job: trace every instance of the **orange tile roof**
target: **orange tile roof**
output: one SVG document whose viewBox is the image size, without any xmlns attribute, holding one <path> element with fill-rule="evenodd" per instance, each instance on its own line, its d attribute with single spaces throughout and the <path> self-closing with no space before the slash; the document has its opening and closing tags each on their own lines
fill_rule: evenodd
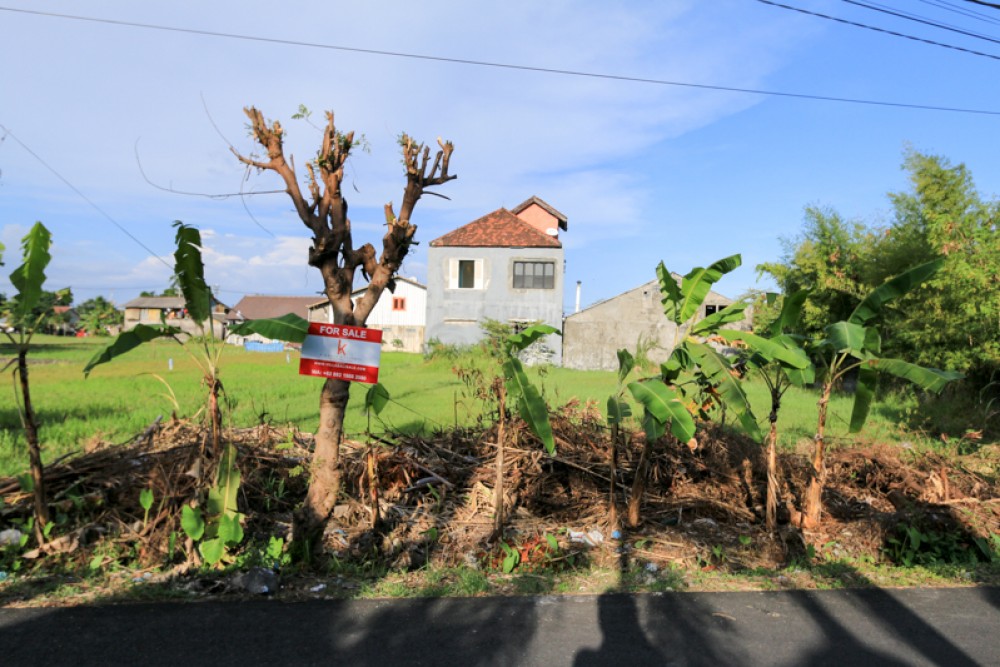
<svg viewBox="0 0 1000 667">
<path fill-rule="evenodd" d="M 537 230 L 503 207 L 431 241 L 430 247 L 550 247 L 557 248 L 562 247 L 558 239 Z"/>
</svg>

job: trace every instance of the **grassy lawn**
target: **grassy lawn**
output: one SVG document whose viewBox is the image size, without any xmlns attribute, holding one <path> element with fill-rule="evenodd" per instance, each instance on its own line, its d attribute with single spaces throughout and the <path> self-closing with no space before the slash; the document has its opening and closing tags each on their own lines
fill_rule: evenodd
<svg viewBox="0 0 1000 667">
<path fill-rule="evenodd" d="M 162 340 L 135 349 L 123 357 L 96 368 L 86 380 L 81 368 L 109 339 L 36 336 L 29 376 L 46 461 L 82 448 L 94 436 L 120 443 L 140 432 L 159 415 L 169 418 L 177 403 L 179 416 L 192 417 L 202 408 L 205 394 L 197 367 L 180 345 Z M 428 433 L 453 426 L 473 424 L 481 415 L 481 403 L 452 370 L 457 364 L 490 372 L 482 355 L 466 355 L 454 360 L 387 351 L 382 356 L 380 379 L 394 399 L 381 416 L 390 430 Z M 298 375 L 298 353 L 252 353 L 230 345 L 223 354 L 221 375 L 227 395 L 225 418 L 230 426 L 244 427 L 269 422 L 314 432 L 318 415 L 318 397 L 322 380 Z M 582 404 L 592 400 L 603 415 L 607 398 L 616 389 L 615 373 L 548 368 L 530 370 L 553 408 L 575 399 Z M 0 476 L 22 471 L 27 467 L 26 447 L 13 394 L 13 384 L 8 384 L 0 395 Z M 783 446 L 810 439 L 815 429 L 816 393 L 793 389 L 785 397 L 779 423 Z M 894 419 L 896 410 L 875 408 L 864 435 L 869 439 L 920 442 L 918 437 L 901 429 Z M 829 408 L 832 443 L 855 441 L 847 432 L 851 397 L 835 395 Z M 363 433 L 366 423 L 362 397 L 368 386 L 354 384 L 346 425 L 349 433 Z M 751 382 L 745 384 L 757 417 L 764 420 L 769 410 L 769 400 L 762 384 Z M 0 345 L 0 359 L 10 359 L 14 353 L 11 345 Z"/>
</svg>

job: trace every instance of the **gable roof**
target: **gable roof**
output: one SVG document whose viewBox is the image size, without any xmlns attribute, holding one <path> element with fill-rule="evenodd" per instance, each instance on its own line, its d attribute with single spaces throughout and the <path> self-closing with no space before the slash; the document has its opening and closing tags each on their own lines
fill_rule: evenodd
<svg viewBox="0 0 1000 667">
<path fill-rule="evenodd" d="M 251 320 L 280 317 L 288 313 L 294 313 L 306 318 L 309 305 L 316 302 L 317 296 L 280 296 L 246 295 L 229 312 L 226 319 L 233 320 Z"/>
<path fill-rule="evenodd" d="M 540 198 L 534 195 L 515 207 L 510 211 L 516 216 L 533 204 L 538 206 L 557 219 L 559 227 L 565 231 L 568 231 L 568 217 Z"/>
<path fill-rule="evenodd" d="M 576 312 L 566 316 L 566 319 L 572 318 L 636 292 L 643 291 L 653 291 L 659 296 L 660 288 L 658 279 L 654 279 L 638 286 L 627 290 L 614 296 L 599 300 Z M 728 305 L 734 302 L 734 300 L 710 289 L 703 302 L 703 305 L 709 301 L 716 302 L 724 302 Z M 683 276 L 671 271 L 671 275 L 680 286 Z M 658 296 L 657 301 L 661 300 Z"/>
<path fill-rule="evenodd" d="M 165 309 L 181 309 L 185 308 L 185 302 L 184 297 L 138 297 L 124 304 L 123 308 L 142 308 Z"/>
<path fill-rule="evenodd" d="M 539 231 L 504 208 L 500 208 L 430 242 L 430 247 L 543 247 L 562 248 L 561 243 L 558 239 Z"/>
</svg>

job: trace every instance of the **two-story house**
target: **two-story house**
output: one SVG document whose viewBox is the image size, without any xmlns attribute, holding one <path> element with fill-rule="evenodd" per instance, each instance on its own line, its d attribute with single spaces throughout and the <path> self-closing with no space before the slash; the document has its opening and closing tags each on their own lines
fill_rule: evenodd
<svg viewBox="0 0 1000 667">
<path fill-rule="evenodd" d="M 501 208 L 431 241 L 428 252 L 427 295 L 427 340 L 437 339 L 446 344 L 469 344 L 477 342 L 483 335 L 481 324 L 486 318 L 511 324 L 518 327 L 541 322 L 562 329 L 564 276 L 564 251 L 559 238 L 559 230 L 568 231 L 567 217 L 539 198 L 534 196 L 511 210 Z M 549 360 L 557 365 L 561 362 L 561 343 L 557 340 L 545 341 L 552 354 Z"/>
</svg>

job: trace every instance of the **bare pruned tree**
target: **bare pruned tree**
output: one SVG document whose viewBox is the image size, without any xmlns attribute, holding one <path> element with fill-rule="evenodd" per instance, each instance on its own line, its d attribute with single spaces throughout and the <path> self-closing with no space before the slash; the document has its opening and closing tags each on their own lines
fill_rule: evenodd
<svg viewBox="0 0 1000 667">
<path fill-rule="evenodd" d="M 406 173 L 406 183 L 399 215 L 395 213 L 391 202 L 385 205 L 386 232 L 380 257 L 370 242 L 355 248 L 348 213 L 348 205 L 342 193 L 344 166 L 354 145 L 354 132 L 343 134 L 336 130 L 333 112 L 327 112 L 321 148 L 315 160 L 308 163 L 308 195 L 301 190 L 292 157 L 285 158 L 283 144 L 284 131 L 278 121 L 268 124 L 259 110 L 252 107 L 243 109 L 251 123 L 253 137 L 266 152 L 267 160 L 244 156 L 233 150 L 240 161 L 259 169 L 273 171 L 282 178 L 300 219 L 313 234 L 307 262 L 321 271 L 326 295 L 332 307 L 335 323 L 363 326 L 384 290 L 394 288 L 394 278 L 414 241 L 416 227 L 410 219 L 418 201 L 428 188 L 458 178 L 448 172 L 454 144 L 438 139 L 439 148 L 432 162 L 429 148 L 403 134 L 400 141 Z M 343 380 L 327 379 L 321 391 L 320 420 L 306 501 L 297 523 L 307 535 L 315 534 L 325 523 L 332 512 L 340 488 L 341 476 L 340 448 L 350 383 Z M 360 268 L 369 285 L 356 301 L 351 298 L 356 272 Z"/>
</svg>

